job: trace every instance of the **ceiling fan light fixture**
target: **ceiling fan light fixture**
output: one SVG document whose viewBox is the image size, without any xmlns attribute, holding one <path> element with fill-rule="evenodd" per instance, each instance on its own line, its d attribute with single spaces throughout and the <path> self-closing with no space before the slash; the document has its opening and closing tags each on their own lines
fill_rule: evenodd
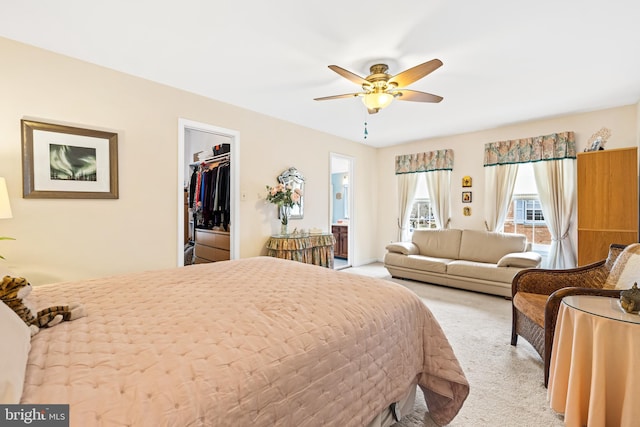
<svg viewBox="0 0 640 427">
<path fill-rule="evenodd" d="M 362 99 L 364 104 L 369 110 L 373 110 L 377 111 L 386 107 L 391 104 L 394 98 L 395 97 L 391 94 L 383 92 L 371 92 L 364 95 Z"/>
<path fill-rule="evenodd" d="M 355 97 L 361 97 L 369 114 L 374 114 L 390 105 L 395 97 L 403 101 L 438 103 L 442 101 L 443 97 L 415 90 L 405 89 L 408 85 L 424 77 L 443 65 L 439 59 L 433 59 L 393 75 L 387 74 L 388 66 L 382 63 L 373 64 L 370 68 L 371 74 L 366 77 L 362 77 L 336 65 L 329 65 L 330 69 L 348 80 L 362 87 L 362 92 L 328 96 L 314 99 L 319 101 Z"/>
</svg>

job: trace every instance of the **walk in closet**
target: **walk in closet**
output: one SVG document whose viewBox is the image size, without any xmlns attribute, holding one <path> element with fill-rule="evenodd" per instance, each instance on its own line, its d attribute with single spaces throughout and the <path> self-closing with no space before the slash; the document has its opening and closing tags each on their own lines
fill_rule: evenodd
<svg viewBox="0 0 640 427">
<path fill-rule="evenodd" d="M 229 144 L 222 144 L 212 148 L 211 152 L 198 153 L 193 157 L 199 157 L 197 161 L 189 164 L 190 174 L 187 190 L 188 194 L 189 234 L 190 241 L 193 245 L 193 263 L 205 263 L 226 260 L 230 259 L 231 200 L 230 182 L 231 176 L 231 156 Z"/>
</svg>

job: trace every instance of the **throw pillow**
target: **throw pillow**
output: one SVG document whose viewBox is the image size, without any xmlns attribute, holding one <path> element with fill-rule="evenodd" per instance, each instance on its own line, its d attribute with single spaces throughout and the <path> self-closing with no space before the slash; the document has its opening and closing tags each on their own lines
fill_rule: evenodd
<svg viewBox="0 0 640 427">
<path fill-rule="evenodd" d="M 10 349 L 10 351 L 4 351 L 0 353 L 0 404 L 18 404 L 21 398 L 30 346 L 31 335 L 29 327 L 25 323 L 15 312 L 4 303 L 0 301 L 0 340 L 4 349 Z"/>
<path fill-rule="evenodd" d="M 389 252 L 393 252 L 400 253 L 406 255 L 415 255 L 419 254 L 419 250 L 417 246 L 411 242 L 395 242 L 397 243 L 392 243 L 386 246 L 386 248 Z"/>
<path fill-rule="evenodd" d="M 635 243 L 627 246 L 616 260 L 608 276 L 604 286 L 605 289 L 627 289 L 631 288 L 634 282 L 640 282 L 640 243 Z"/>
</svg>

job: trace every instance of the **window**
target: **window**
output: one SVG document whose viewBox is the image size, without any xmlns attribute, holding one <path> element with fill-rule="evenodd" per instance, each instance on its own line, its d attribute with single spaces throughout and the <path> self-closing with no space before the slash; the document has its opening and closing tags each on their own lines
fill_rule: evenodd
<svg viewBox="0 0 640 427">
<path fill-rule="evenodd" d="M 529 225 L 536 224 L 545 224 L 544 218 L 539 200 L 537 194 L 518 194 L 517 197 L 514 193 L 513 208 L 513 221 L 517 224 Z"/>
<path fill-rule="evenodd" d="M 514 190 L 513 199 L 505 220 L 504 231 L 507 232 L 523 234 L 527 236 L 527 241 L 532 243 L 532 250 L 540 254 L 545 262 L 551 243 L 551 235 L 545 222 L 539 199 L 537 188 L 535 182 L 532 163 L 524 163 L 519 165 L 517 178 Z"/>
<path fill-rule="evenodd" d="M 431 204 L 429 199 L 419 198 L 421 199 L 414 199 L 411 215 L 409 220 L 410 222 L 410 230 L 428 228 L 436 228 L 435 220 L 431 208 Z"/>
<path fill-rule="evenodd" d="M 411 214 L 409 220 L 410 232 L 416 229 L 433 228 L 437 228 L 433 214 L 426 183 L 426 179 L 423 173 L 420 173 L 418 179 L 416 194 L 413 203 Z"/>
</svg>

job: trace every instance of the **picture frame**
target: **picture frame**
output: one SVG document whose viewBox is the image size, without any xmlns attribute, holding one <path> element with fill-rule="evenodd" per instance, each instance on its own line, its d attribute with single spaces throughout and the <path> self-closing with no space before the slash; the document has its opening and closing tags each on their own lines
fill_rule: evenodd
<svg viewBox="0 0 640 427">
<path fill-rule="evenodd" d="M 22 141 L 23 192 L 23 198 L 102 199 L 118 199 L 118 166 L 117 133 L 68 126 L 21 119 Z"/>
<path fill-rule="evenodd" d="M 463 215 L 466 216 L 471 216 L 471 208 L 469 207 L 463 207 Z"/>
<path fill-rule="evenodd" d="M 472 178 L 469 176 L 464 176 L 462 179 L 462 187 L 472 187 Z"/>
<path fill-rule="evenodd" d="M 468 191 L 464 191 L 466 192 L 462 192 L 462 203 L 471 203 L 472 201 L 472 192 Z"/>
</svg>

